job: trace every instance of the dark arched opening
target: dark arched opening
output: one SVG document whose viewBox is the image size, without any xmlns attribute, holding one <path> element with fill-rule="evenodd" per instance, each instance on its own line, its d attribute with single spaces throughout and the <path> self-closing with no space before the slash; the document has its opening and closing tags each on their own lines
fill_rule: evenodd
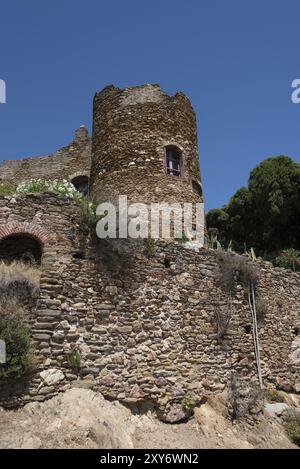
<svg viewBox="0 0 300 469">
<path fill-rule="evenodd" d="M 89 195 L 88 194 L 89 188 L 89 180 L 88 176 L 87 176 L 81 175 L 83 176 L 78 176 L 73 179 L 72 179 L 71 183 L 75 186 L 76 190 L 85 196 Z"/>
<path fill-rule="evenodd" d="M 18 234 L 14 235 L 11 235 L 2 239 L 0 242 L 0 260 L 5 262 L 10 263 L 16 260 L 21 261 L 28 264 L 35 265 L 40 265 L 42 256 L 43 248 L 41 243 L 37 240 L 31 236 L 26 234 Z"/>
</svg>

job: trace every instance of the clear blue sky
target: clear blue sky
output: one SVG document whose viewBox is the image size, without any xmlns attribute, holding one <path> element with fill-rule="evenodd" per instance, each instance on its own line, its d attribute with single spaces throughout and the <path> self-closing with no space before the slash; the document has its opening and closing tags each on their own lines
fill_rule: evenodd
<svg viewBox="0 0 300 469">
<path fill-rule="evenodd" d="M 246 183 L 249 170 L 265 157 L 286 154 L 300 162 L 300 106 L 291 103 L 291 82 L 300 76 L 300 0 L 150 0 L 25 0 L 9 0 L 0 2 L 0 78 L 7 82 L 7 104 L 0 106 L 0 160 L 47 154 L 70 142 L 75 128 L 85 123 L 91 130 L 92 99 L 95 92 L 110 83 L 120 87 L 149 83 L 160 83 L 163 89 L 171 93 L 181 90 L 189 96 L 197 113 L 199 136 L 200 159 L 207 209 L 225 204 L 235 190 Z"/>
</svg>

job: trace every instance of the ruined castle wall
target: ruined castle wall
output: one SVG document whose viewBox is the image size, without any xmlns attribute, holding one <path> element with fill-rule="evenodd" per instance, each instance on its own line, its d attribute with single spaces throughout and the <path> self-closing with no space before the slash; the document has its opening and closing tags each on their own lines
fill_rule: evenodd
<svg viewBox="0 0 300 469">
<path fill-rule="evenodd" d="M 48 156 L 28 158 L 21 160 L 4 161 L 0 168 L 0 182 L 8 182 L 15 185 L 36 178 L 63 179 L 71 179 L 78 175 L 89 175 L 91 163 L 91 140 L 85 127 L 81 127 L 76 133 L 74 141 L 69 145 Z"/>
<path fill-rule="evenodd" d="M 181 92 L 172 97 L 161 91 L 159 85 L 146 85 L 140 87 L 120 89 L 111 86 L 96 94 L 94 99 L 93 126 L 93 159 L 91 175 L 91 193 L 97 201 L 115 201 L 118 195 L 127 195 L 130 201 L 147 203 L 152 202 L 202 202 L 203 198 L 193 188 L 193 181 L 200 182 L 200 177 L 197 138 L 196 118 L 190 102 Z M 165 161 L 165 148 L 169 145 L 174 145 L 182 151 L 183 159 L 183 177 L 178 177 L 166 174 Z"/>
<path fill-rule="evenodd" d="M 31 326 L 37 362 L 37 367 L 33 378 L 21 396 L 22 402 L 41 401 L 75 384 L 99 389 L 106 397 L 132 403 L 149 400 L 167 411 L 172 402 L 178 402 L 189 393 L 201 396 L 224 388 L 233 372 L 238 372 L 243 379 L 256 380 L 257 375 L 255 363 L 250 313 L 242 286 L 238 286 L 232 304 L 232 319 L 230 329 L 224 340 L 219 342 L 216 335 L 215 312 L 228 307 L 227 297 L 218 286 L 219 268 L 215 251 L 203 249 L 198 253 L 187 250 L 180 244 L 158 242 L 153 250 L 146 244 L 139 248 L 134 245 L 129 253 L 118 255 L 101 240 L 94 249 L 80 235 L 76 221 L 78 217 L 74 203 L 52 194 L 33 195 L 14 198 L 0 198 L 0 232 L 15 226 L 22 230 L 29 219 L 28 230 L 39 229 L 44 239 L 43 273 L 41 281 L 41 293 L 37 309 L 32 312 Z M 258 293 L 268 301 L 264 321 L 259 330 L 264 381 L 280 388 L 299 391 L 299 353 L 300 275 L 285 270 L 275 269 L 269 264 L 258 262 L 261 274 Z M 70 369 L 66 358 L 68 350 L 75 345 L 80 349 L 81 367 L 80 374 Z M 6 404 L 3 391 L 1 403 Z"/>
</svg>

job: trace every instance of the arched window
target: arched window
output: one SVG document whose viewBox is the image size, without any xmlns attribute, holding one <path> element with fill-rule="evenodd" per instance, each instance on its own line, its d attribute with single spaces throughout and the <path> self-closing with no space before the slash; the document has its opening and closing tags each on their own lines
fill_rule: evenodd
<svg viewBox="0 0 300 469">
<path fill-rule="evenodd" d="M 22 261 L 25 263 L 32 264 L 40 265 L 42 256 L 43 249 L 41 243 L 34 238 L 29 235 L 25 234 L 17 234 L 15 235 L 11 235 L 1 239 L 0 244 L 0 261 L 11 262 L 15 260 Z"/>
<path fill-rule="evenodd" d="M 167 174 L 179 177 L 180 176 L 182 176 L 182 153 L 180 149 L 175 146 L 171 145 L 166 147 L 166 151 L 165 155 L 166 161 L 166 170 Z"/>
<path fill-rule="evenodd" d="M 89 195 L 88 194 L 89 188 L 89 180 L 88 176 L 78 176 L 71 180 L 71 183 L 75 186 L 76 190 L 85 196 Z"/>
</svg>

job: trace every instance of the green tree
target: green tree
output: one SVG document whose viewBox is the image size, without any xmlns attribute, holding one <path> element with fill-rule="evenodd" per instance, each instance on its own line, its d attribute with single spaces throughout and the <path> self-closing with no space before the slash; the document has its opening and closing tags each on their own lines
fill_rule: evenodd
<svg viewBox="0 0 300 469">
<path fill-rule="evenodd" d="M 234 248 L 239 251 L 243 251 L 245 247 L 252 247 L 253 243 L 253 227 L 254 221 L 252 217 L 252 195 L 248 188 L 244 187 L 238 190 L 230 200 L 226 209 L 228 216 L 228 225 L 226 233 L 228 243 L 232 239 L 234 243 Z"/>
<path fill-rule="evenodd" d="M 298 222 L 299 218 L 300 190 L 300 165 L 294 162 L 291 158 L 284 156 L 266 159 L 251 172 L 248 185 L 250 191 L 252 195 L 253 218 L 256 224 L 255 231 L 255 235 L 259 237 L 259 242 L 262 248 L 268 251 L 275 251 L 279 249 L 291 247 L 299 247 L 299 229 Z"/>
<path fill-rule="evenodd" d="M 253 247 L 261 254 L 275 253 L 283 249 L 289 248 L 300 249 L 300 165 L 287 156 L 279 156 L 274 158 L 269 158 L 263 161 L 251 171 L 247 187 L 240 188 L 221 211 L 223 224 L 216 215 L 216 209 L 208 213 L 207 218 L 208 230 L 214 229 L 223 230 L 221 234 L 227 243 L 232 239 L 237 250 L 243 250 L 244 246 Z"/>
</svg>

